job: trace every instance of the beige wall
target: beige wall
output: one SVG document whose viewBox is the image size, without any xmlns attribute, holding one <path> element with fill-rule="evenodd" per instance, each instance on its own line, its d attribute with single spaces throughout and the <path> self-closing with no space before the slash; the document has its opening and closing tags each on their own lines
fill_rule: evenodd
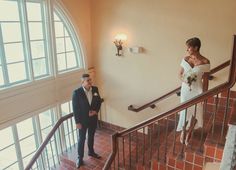
<svg viewBox="0 0 236 170">
<path fill-rule="evenodd" d="M 201 53 L 211 60 L 212 67 L 214 67 L 230 58 L 231 54 L 232 40 L 232 35 L 236 33 L 236 24 L 235 20 L 236 16 L 236 0 L 230 0 L 225 1 L 219 0 L 205 0 L 192 1 L 180 0 L 178 1 L 166 0 L 92 0 L 92 45 L 94 61 L 96 70 L 97 80 L 100 90 L 106 101 L 102 109 L 103 120 L 122 126 L 128 127 L 156 114 L 161 111 L 169 107 L 172 102 L 163 105 L 155 111 L 148 110 L 141 113 L 134 113 L 127 110 L 127 105 L 132 104 L 139 105 L 149 101 L 177 87 L 180 83 L 177 77 L 180 61 L 186 54 L 185 40 L 196 35 L 202 40 L 202 46 Z M 124 56 L 120 57 L 115 56 L 116 50 L 112 42 L 116 34 L 121 32 L 127 34 L 128 39 L 125 45 Z M 127 47 L 137 46 L 141 46 L 145 48 L 145 53 L 139 54 L 132 54 L 127 51 Z"/>
<path fill-rule="evenodd" d="M 60 0 L 60 1 L 64 7 L 64 8 L 71 18 L 71 20 L 80 38 L 84 53 L 86 57 L 86 63 L 88 68 L 89 68 L 93 66 L 93 62 L 91 54 L 91 9 L 90 0 Z"/>
</svg>

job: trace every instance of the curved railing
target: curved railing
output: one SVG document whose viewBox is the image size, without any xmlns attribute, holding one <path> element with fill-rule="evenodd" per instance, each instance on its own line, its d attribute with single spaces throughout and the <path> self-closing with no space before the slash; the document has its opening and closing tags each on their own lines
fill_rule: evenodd
<svg viewBox="0 0 236 170">
<path fill-rule="evenodd" d="M 55 134 L 58 129 L 59 129 L 63 122 L 73 117 L 73 113 L 71 113 L 67 115 L 60 118 L 49 133 L 46 138 L 40 146 L 28 164 L 25 169 L 26 170 L 30 170 L 35 163 L 38 158 L 39 158 L 46 147 L 52 138 Z"/>
<path fill-rule="evenodd" d="M 156 99 L 150 102 L 139 107 L 134 107 L 133 105 L 129 105 L 128 108 L 128 110 L 136 112 L 138 112 L 150 107 L 151 108 L 155 108 L 156 106 L 155 104 L 173 95 L 177 93 L 177 95 L 180 91 L 180 88 L 182 87 L 179 87 L 175 89 Z M 212 69 L 211 70 L 208 74 L 208 76 L 207 76 L 209 80 L 212 80 L 213 78 L 212 74 L 213 74 L 225 68 L 230 65 L 230 60 L 227 61 Z"/>
<path fill-rule="evenodd" d="M 168 133 L 169 123 L 171 119 L 175 118 L 174 128 L 175 130 L 176 126 L 177 114 L 184 110 L 186 114 L 189 107 L 195 106 L 195 117 L 196 115 L 196 109 L 198 104 L 205 102 L 210 98 L 214 98 L 215 103 L 214 107 L 215 109 L 210 118 L 211 122 L 209 124 L 214 126 L 216 119 L 216 113 L 220 110 L 219 103 L 219 94 L 225 91 L 227 92 L 227 97 L 225 105 L 225 112 L 221 120 L 223 123 L 221 130 L 221 134 L 220 139 L 223 137 L 225 124 L 227 120 L 229 110 L 230 102 L 230 88 L 235 84 L 236 72 L 236 36 L 234 36 L 233 52 L 232 57 L 230 63 L 230 71 L 228 81 L 209 90 L 204 92 L 198 96 L 195 97 L 185 102 L 180 104 L 176 107 L 168 111 L 158 115 L 150 119 L 145 121 L 125 130 L 115 133 L 112 137 L 112 152 L 109 157 L 103 169 L 104 170 L 111 169 L 112 164 L 113 165 L 112 169 L 116 169 L 116 167 L 121 167 L 121 165 L 124 169 L 127 165 L 130 170 L 132 166 L 132 155 L 135 155 L 136 159 L 136 164 L 140 162 L 140 156 L 143 166 L 145 163 L 146 150 L 150 152 L 147 159 L 149 162 L 152 158 L 154 149 L 152 144 L 154 139 L 152 141 L 152 136 L 156 126 L 161 125 L 161 121 L 165 122 L 166 129 L 164 130 L 166 131 L 164 139 L 165 143 L 164 148 L 165 155 L 162 157 L 166 157 L 167 153 L 168 139 Z M 185 125 L 183 128 L 184 135 L 181 149 L 179 151 L 182 158 L 184 153 L 186 134 L 186 116 L 185 118 Z M 207 129 L 209 125 L 207 123 L 202 129 L 200 141 L 200 150 L 201 150 L 204 131 L 204 128 Z M 174 130 L 173 141 L 173 153 L 177 152 L 176 151 L 176 131 Z M 131 143 L 136 141 L 136 152 L 132 154 L 131 147 Z M 141 150 L 139 149 L 141 146 L 139 145 L 140 131 L 142 131 L 141 136 L 143 136 L 141 140 L 143 146 Z M 158 146 L 155 151 L 159 158 L 159 148 L 162 146 Z M 215 72 L 222 68 L 221 67 L 217 67 L 210 72 Z M 156 140 L 159 138 L 160 130 L 156 132 L 157 134 Z M 207 107 L 205 107 L 204 112 L 206 115 L 207 111 Z M 228 61 L 223 65 L 226 66 L 229 64 Z M 149 147 L 146 147 L 147 141 L 148 139 Z M 128 147 L 128 152 L 126 153 L 125 147 Z M 123 156 L 123 161 L 120 162 L 121 156 Z M 122 148 L 119 147 L 121 142 Z M 126 146 L 125 141 L 128 141 Z M 121 151 L 122 155 L 119 155 Z M 214 127 L 211 128 L 214 130 Z M 158 141 L 154 142 L 158 143 Z M 152 105 L 153 103 L 149 104 Z"/>
</svg>

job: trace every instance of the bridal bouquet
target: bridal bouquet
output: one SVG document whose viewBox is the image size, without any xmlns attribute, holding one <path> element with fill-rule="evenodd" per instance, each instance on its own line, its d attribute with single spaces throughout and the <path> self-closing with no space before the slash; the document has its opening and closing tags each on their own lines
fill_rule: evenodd
<svg viewBox="0 0 236 170">
<path fill-rule="evenodd" d="M 191 87 L 192 83 L 197 81 L 197 77 L 196 73 L 192 72 L 188 72 L 184 74 L 183 77 L 184 83 L 185 81 L 188 85 L 190 89 L 190 92 L 192 90 Z"/>
</svg>

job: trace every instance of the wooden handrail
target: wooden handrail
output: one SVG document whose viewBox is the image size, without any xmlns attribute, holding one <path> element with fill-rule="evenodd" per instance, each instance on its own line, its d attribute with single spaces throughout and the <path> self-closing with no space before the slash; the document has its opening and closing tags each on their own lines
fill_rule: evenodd
<svg viewBox="0 0 236 170">
<path fill-rule="evenodd" d="M 180 89 L 180 87 L 177 88 L 162 96 L 144 105 L 140 107 L 136 108 L 132 105 L 128 106 L 128 110 L 135 111 L 133 112 L 138 112 L 145 109 L 149 107 L 152 107 L 153 104 L 158 102 L 166 98 L 179 91 Z"/>
<path fill-rule="evenodd" d="M 155 108 L 155 103 L 159 102 L 176 93 L 179 92 L 181 87 L 179 87 L 175 89 L 156 99 L 146 104 L 145 104 L 142 106 L 136 108 L 132 105 L 130 105 L 128 106 L 128 110 L 132 111 L 137 112 L 141 111 L 149 107 L 154 108 Z M 212 69 L 210 71 L 208 74 L 208 77 L 217 72 L 225 68 L 230 65 L 230 60 L 227 61 Z"/>
<path fill-rule="evenodd" d="M 59 127 L 64 121 L 73 117 L 73 113 L 71 113 L 67 115 L 60 118 L 55 125 L 54 125 L 52 129 L 46 137 L 46 138 L 37 150 L 36 152 L 26 167 L 25 170 L 30 170 L 33 165 L 36 161 L 42 152 L 43 150 L 46 146 L 52 137 L 55 133 L 56 131 Z M 101 97 L 101 103 L 105 102 L 104 101 L 103 97 L 102 99 Z"/>
<path fill-rule="evenodd" d="M 210 74 L 210 75 L 215 73 L 225 68 L 230 65 L 230 60 L 227 61 L 212 69 L 211 70 L 209 74 Z"/>
<path fill-rule="evenodd" d="M 234 39 L 233 50 L 232 58 L 230 62 L 230 71 L 229 75 L 228 80 L 227 82 L 217 86 L 210 90 L 204 92 L 198 96 L 195 97 L 185 102 L 180 104 L 176 107 L 166 112 L 165 112 L 138 124 L 132 127 L 125 130 L 119 132 L 115 135 L 116 137 L 116 142 L 113 144 L 117 145 L 117 141 L 118 137 L 124 136 L 138 130 L 143 128 L 157 121 L 165 118 L 191 106 L 196 104 L 209 98 L 221 92 L 231 88 L 235 84 L 236 76 L 236 35 L 234 35 Z M 114 154 L 111 154 L 106 162 L 104 168 L 103 166 L 103 170 L 108 170 L 110 167 L 115 157 Z M 112 153 L 116 152 L 117 151 L 113 145 L 113 148 Z"/>
<path fill-rule="evenodd" d="M 36 152 L 26 167 L 25 170 L 30 170 L 33 165 L 41 154 L 44 149 L 52 137 L 55 133 L 56 131 L 63 122 L 68 119 L 72 117 L 73 117 L 73 113 L 71 113 L 67 115 L 60 118 L 49 133 L 46 138 L 37 150 Z"/>
</svg>

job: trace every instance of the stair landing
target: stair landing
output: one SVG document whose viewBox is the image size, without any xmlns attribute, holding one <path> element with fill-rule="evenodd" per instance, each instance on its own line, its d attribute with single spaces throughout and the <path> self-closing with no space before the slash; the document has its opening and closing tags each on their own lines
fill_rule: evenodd
<svg viewBox="0 0 236 170">
<path fill-rule="evenodd" d="M 79 170 L 101 170 L 103 167 L 108 157 L 111 152 L 111 136 L 114 132 L 114 131 L 102 128 L 98 128 L 95 134 L 95 141 L 94 146 L 95 152 L 99 154 L 103 158 L 99 159 L 96 159 L 89 156 L 88 157 L 87 141 L 85 142 L 86 144 L 85 143 L 84 161 L 84 165 L 79 168 Z M 61 164 L 54 170 L 76 170 L 77 150 L 77 146 L 74 146 L 61 156 Z"/>
</svg>

